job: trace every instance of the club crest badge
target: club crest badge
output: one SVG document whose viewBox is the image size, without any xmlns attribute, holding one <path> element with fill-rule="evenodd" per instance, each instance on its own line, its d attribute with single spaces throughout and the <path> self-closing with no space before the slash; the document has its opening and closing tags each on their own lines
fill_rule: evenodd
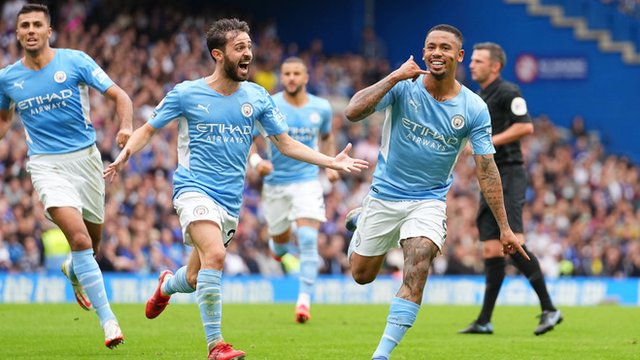
<svg viewBox="0 0 640 360">
<path fill-rule="evenodd" d="M 54 81 L 58 83 L 62 83 L 66 81 L 67 77 L 67 74 L 63 71 L 57 71 L 54 75 Z"/>
<path fill-rule="evenodd" d="M 241 107 L 242 114 L 246 117 L 250 117 L 253 113 L 254 110 L 252 105 L 249 103 L 243 103 Z"/>
<path fill-rule="evenodd" d="M 462 115 L 456 114 L 458 115 L 454 115 L 451 120 L 452 127 L 457 130 L 461 129 L 464 125 L 464 118 Z"/>
<path fill-rule="evenodd" d="M 203 205 L 198 205 L 193 211 L 194 215 L 197 216 L 202 216 L 207 215 L 209 211 L 207 207 Z"/>
</svg>

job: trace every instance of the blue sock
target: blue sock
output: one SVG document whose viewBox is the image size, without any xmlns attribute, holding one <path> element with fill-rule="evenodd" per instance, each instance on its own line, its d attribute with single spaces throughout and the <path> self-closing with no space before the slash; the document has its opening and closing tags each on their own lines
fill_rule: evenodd
<svg viewBox="0 0 640 360">
<path fill-rule="evenodd" d="M 318 236 L 318 230 L 310 227 L 300 227 L 297 231 L 298 242 L 300 247 L 300 265 L 299 292 L 311 295 L 313 292 L 314 284 L 318 274 L 318 269 L 319 261 L 317 240 Z"/>
<path fill-rule="evenodd" d="M 74 272 L 89 298 L 99 318 L 102 327 L 107 320 L 116 318 L 111 309 L 107 297 L 102 274 L 96 261 L 93 256 L 93 249 L 85 250 L 72 252 L 72 261 Z"/>
<path fill-rule="evenodd" d="M 388 359 L 392 351 L 399 343 L 409 328 L 414 324 L 420 305 L 397 297 L 394 297 L 391 303 L 386 326 L 378 347 L 373 355 L 373 359 Z"/>
<path fill-rule="evenodd" d="M 290 245 L 289 242 L 281 244 L 279 243 L 274 242 L 273 239 L 269 239 L 269 246 L 274 255 L 278 257 L 281 257 L 289 252 Z"/>
<path fill-rule="evenodd" d="M 191 293 L 197 290 L 190 285 L 187 281 L 186 274 L 187 267 L 185 265 L 176 271 L 176 273 L 165 282 L 163 283 L 162 287 L 162 291 L 164 294 L 171 295 L 177 293 Z"/>
<path fill-rule="evenodd" d="M 65 270 L 67 270 L 67 274 L 71 282 L 72 281 L 78 281 L 78 279 L 73 268 L 73 258 L 71 255 L 70 260 L 71 260 L 69 264 L 71 265 Z"/>
<path fill-rule="evenodd" d="M 209 345 L 222 339 L 221 328 L 222 309 L 221 288 L 221 280 L 222 272 L 218 270 L 208 269 L 203 269 L 198 272 L 196 291 L 196 297 L 198 304 L 203 325 L 205 330 L 206 340 Z"/>
</svg>

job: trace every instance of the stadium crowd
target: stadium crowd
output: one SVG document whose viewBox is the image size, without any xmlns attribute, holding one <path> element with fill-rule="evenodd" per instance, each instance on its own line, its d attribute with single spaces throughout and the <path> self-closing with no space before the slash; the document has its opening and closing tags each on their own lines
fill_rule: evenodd
<svg viewBox="0 0 640 360">
<path fill-rule="evenodd" d="M 522 141 L 530 182 L 524 215 L 528 248 L 538 254 L 545 276 L 585 276 L 640 277 L 640 184 L 638 167 L 628 159 L 607 153 L 597 133 L 589 132 L 584 119 L 577 115 L 570 129 L 560 128 L 543 114 L 534 119 L 535 133 Z M 209 74 L 213 65 L 202 36 L 210 19 L 225 16 L 244 16 L 240 13 L 200 11 L 195 14 L 173 6 L 144 7 L 121 1 L 92 1 L 68 0 L 50 3 L 55 34 L 52 46 L 81 49 L 91 55 L 132 98 L 135 112 L 134 129 L 146 121 L 167 90 L 180 81 L 197 78 Z M 152 273 L 183 266 L 191 249 L 183 246 L 179 222 L 172 205 L 171 177 L 177 163 L 176 144 L 176 124 L 166 129 L 132 160 L 122 175 L 107 185 L 107 194 L 104 233 L 98 260 L 103 271 Z M 384 44 L 371 29 L 363 30 L 362 47 L 349 54 L 326 55 L 321 40 L 313 41 L 308 49 L 279 41 L 277 23 L 269 21 L 262 23 L 251 23 L 254 46 L 253 80 L 273 93 L 277 91 L 279 62 L 292 54 L 304 59 L 310 70 L 309 91 L 330 100 L 334 110 L 333 128 L 338 149 L 350 142 L 354 144 L 353 155 L 369 161 L 373 170 L 378 154 L 382 115 L 376 114 L 363 123 L 351 124 L 344 118 L 343 109 L 351 95 L 390 72 Z M 45 217 L 26 170 L 27 150 L 21 121 L 15 121 L 11 130 L 0 143 L 0 271 L 21 272 L 56 271 L 69 250 L 59 231 Z M 433 272 L 439 274 L 481 274 L 483 263 L 475 222 L 479 192 L 471 157 L 459 160 L 448 202 L 448 237 L 443 253 L 434 263 Z M 267 227 L 260 206 L 261 177 L 249 169 L 244 190 L 244 203 L 234 240 L 229 246 L 225 263 L 225 276 L 247 274 L 282 275 L 285 269 L 269 255 Z M 369 189 L 372 174 L 371 169 L 359 175 L 342 174 L 341 180 L 333 184 L 323 178 L 328 221 L 322 225 L 319 237 L 322 274 L 344 274 L 347 269 L 346 249 L 351 235 L 343 226 L 345 213 L 359 205 Z M 114 141 L 118 128 L 112 121 L 116 109 L 101 96 L 92 92 L 92 122 L 98 133 L 98 142 L 105 164 L 112 162 L 119 151 Z M 0 68 L 18 60 L 21 56 L 15 40 L 15 14 L 25 2 L 21 0 L 5 1 L 0 22 Z M 402 252 L 390 252 L 384 270 L 391 274 L 397 273 L 402 265 Z"/>
</svg>

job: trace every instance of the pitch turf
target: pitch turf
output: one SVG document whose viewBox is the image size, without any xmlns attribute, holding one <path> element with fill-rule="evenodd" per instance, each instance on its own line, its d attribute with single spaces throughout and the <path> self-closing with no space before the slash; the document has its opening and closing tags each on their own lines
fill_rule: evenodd
<svg viewBox="0 0 640 360">
<path fill-rule="evenodd" d="M 640 359 L 640 309 L 632 307 L 561 307 L 566 320 L 554 330 L 540 337 L 533 336 L 539 310 L 534 307 L 517 307 L 497 306 L 493 320 L 495 335 L 460 335 L 456 333 L 474 318 L 480 308 L 457 306 L 427 306 L 422 308 L 415 324 L 392 355 L 391 360 L 410 359 L 606 359 Z M 150 320 L 144 318 L 144 304 L 113 305 L 125 335 L 126 343 L 115 350 L 108 350 L 103 344 L 103 335 L 95 315 L 81 310 L 76 304 L 44 305 L 24 305 L 0 304 L 0 359 L 206 359 L 204 334 L 196 305 L 170 305 L 158 319 Z M 294 309 L 292 304 L 265 305 L 246 305 L 226 304 L 223 310 L 223 333 L 227 341 L 247 352 L 247 359 L 369 359 L 377 344 L 386 320 L 388 305 L 313 305 L 311 322 L 303 325 L 294 323 Z"/>
</svg>

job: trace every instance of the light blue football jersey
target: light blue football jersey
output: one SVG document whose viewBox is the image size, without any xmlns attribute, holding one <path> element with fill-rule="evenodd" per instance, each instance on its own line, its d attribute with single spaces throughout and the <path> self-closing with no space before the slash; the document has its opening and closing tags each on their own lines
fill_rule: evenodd
<svg viewBox="0 0 640 360">
<path fill-rule="evenodd" d="M 284 117 L 264 88 L 252 82 L 242 82 L 239 89 L 231 95 L 224 96 L 211 89 L 202 78 L 197 80 L 183 82 L 175 86 L 156 107 L 149 122 L 156 129 L 163 127 L 173 120 L 178 120 L 178 168 L 173 177 L 174 199 L 182 193 L 192 191 L 203 193 L 209 196 L 232 216 L 239 217 L 248 155 L 253 139 L 254 127 L 259 126 L 266 135 L 282 134 L 288 130 Z"/>
<path fill-rule="evenodd" d="M 491 154 L 495 153 L 491 137 L 491 121 L 487 106 L 480 97 L 464 86 L 456 97 L 441 103 L 435 100 L 427 91 L 423 83 L 423 74 L 415 81 L 407 80 L 397 83 L 383 98 L 376 107 L 378 111 L 386 108 L 386 117 L 383 125 L 381 145 L 370 193 L 374 197 L 391 201 L 437 199 L 444 201 L 452 183 L 454 166 L 467 141 L 471 142 L 474 154 Z"/>
<path fill-rule="evenodd" d="M 327 134 L 331 132 L 332 110 L 328 101 L 308 93 L 308 102 L 302 107 L 295 107 L 286 101 L 282 92 L 273 95 L 274 102 L 284 115 L 289 129 L 288 133 L 293 139 L 297 140 L 311 148 L 318 150 L 319 134 Z M 265 184 L 277 185 L 309 180 L 317 178 L 319 170 L 318 166 L 293 159 L 282 154 L 273 143 L 269 145 L 269 156 L 274 168 L 272 172 L 264 179 Z"/>
<path fill-rule="evenodd" d="M 13 104 L 24 124 L 29 155 L 42 154 L 59 154 L 73 152 L 87 147 L 95 143 L 96 135 L 90 119 L 89 85 L 103 94 L 114 83 L 103 70 L 85 52 L 69 49 L 56 49 L 52 61 L 40 70 L 33 70 L 24 66 L 20 60 L 0 71 L 0 109 L 9 110 Z"/>
</svg>

